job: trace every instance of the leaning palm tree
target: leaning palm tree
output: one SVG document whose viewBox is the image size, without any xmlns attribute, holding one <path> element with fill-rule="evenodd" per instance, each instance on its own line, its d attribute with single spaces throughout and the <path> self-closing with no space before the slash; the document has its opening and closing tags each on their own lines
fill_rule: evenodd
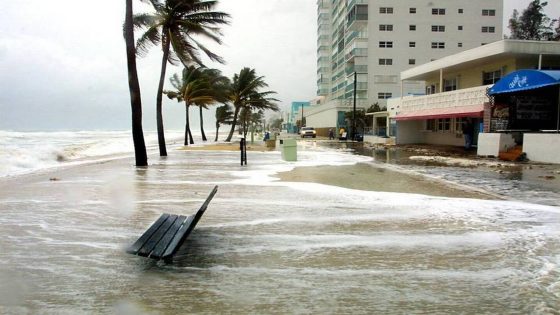
<svg viewBox="0 0 560 315">
<path fill-rule="evenodd" d="M 191 131 L 190 132 L 189 113 L 189 107 L 194 104 L 209 104 L 214 102 L 214 94 L 202 67 L 191 66 L 185 68 L 182 72 L 182 76 L 180 77 L 175 73 L 170 80 L 172 85 L 175 89 L 175 91 L 163 91 L 170 99 L 175 99 L 179 102 L 185 102 L 186 114 L 185 136 L 184 145 L 192 144 L 194 143 Z"/>
<path fill-rule="evenodd" d="M 132 116 L 132 133 L 134 146 L 136 166 L 148 166 L 147 155 L 142 125 L 142 109 L 140 89 L 136 64 L 136 53 L 134 43 L 133 12 L 133 7 L 132 0 L 126 0 L 126 6 L 125 21 L 123 29 L 126 47 L 129 88 Z"/>
<path fill-rule="evenodd" d="M 213 141 L 218 141 L 218 139 L 219 129 L 222 124 L 231 124 L 233 119 L 233 111 L 231 111 L 229 104 L 225 104 L 217 108 L 215 113 L 216 127 L 216 131 L 215 140 Z"/>
<path fill-rule="evenodd" d="M 212 52 L 194 37 L 205 37 L 221 45 L 221 32 L 217 25 L 228 24 L 229 14 L 213 11 L 219 1 L 203 0 L 150 0 L 155 10 L 154 14 L 139 14 L 134 17 L 135 26 L 146 29 L 145 33 L 137 40 L 138 55 L 145 55 L 151 46 L 161 44 L 163 53 L 160 77 L 156 100 L 157 127 L 160 156 L 167 156 L 165 142 L 162 111 L 162 96 L 167 63 L 176 64 L 180 61 L 185 66 L 192 63 L 202 65 L 199 50 L 212 60 L 223 63 L 223 59 Z"/>
<path fill-rule="evenodd" d="M 262 88 L 268 87 L 267 83 L 264 81 L 264 77 L 256 75 L 256 70 L 245 67 L 241 70 L 239 74 L 235 74 L 228 92 L 230 102 L 234 105 L 234 114 L 231 129 L 228 136 L 225 141 L 231 141 L 240 111 L 245 107 L 249 107 L 253 103 L 261 102 L 264 99 L 272 100 L 268 96 L 276 93 L 272 91 L 260 92 L 261 87 Z"/>
<path fill-rule="evenodd" d="M 207 139 L 204 131 L 203 114 L 203 109 L 208 109 L 209 105 L 212 105 L 216 103 L 223 103 L 227 102 L 227 94 L 226 92 L 229 85 L 229 79 L 221 74 L 221 73 L 218 69 L 201 68 L 202 75 L 206 82 L 208 86 L 208 92 L 211 93 L 212 99 L 198 99 L 195 103 L 199 108 L 199 118 L 200 122 L 201 136 L 203 141 L 207 141 Z"/>
</svg>

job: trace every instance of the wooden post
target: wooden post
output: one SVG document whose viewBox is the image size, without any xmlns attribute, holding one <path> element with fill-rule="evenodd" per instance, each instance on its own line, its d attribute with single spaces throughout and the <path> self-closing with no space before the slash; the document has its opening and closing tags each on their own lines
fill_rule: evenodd
<svg viewBox="0 0 560 315">
<path fill-rule="evenodd" d="M 241 162 L 241 166 L 246 165 L 247 165 L 247 157 L 246 152 L 247 148 L 246 146 L 246 142 L 245 138 L 243 138 L 240 140 L 240 144 Z"/>
</svg>

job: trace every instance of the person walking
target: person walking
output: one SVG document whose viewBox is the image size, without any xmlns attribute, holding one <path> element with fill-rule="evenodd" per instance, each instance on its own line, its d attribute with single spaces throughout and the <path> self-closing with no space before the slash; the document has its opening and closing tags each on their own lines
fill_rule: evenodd
<svg viewBox="0 0 560 315">
<path fill-rule="evenodd" d="M 465 150 L 470 150 L 472 146 L 474 134 L 474 125 L 471 118 L 467 118 L 463 121 L 462 126 L 462 132 L 464 137 L 465 143 Z"/>
<path fill-rule="evenodd" d="M 334 140 L 335 136 L 334 138 L 334 130 L 331 128 L 330 128 L 328 133 L 329 137 L 329 140 Z"/>
</svg>

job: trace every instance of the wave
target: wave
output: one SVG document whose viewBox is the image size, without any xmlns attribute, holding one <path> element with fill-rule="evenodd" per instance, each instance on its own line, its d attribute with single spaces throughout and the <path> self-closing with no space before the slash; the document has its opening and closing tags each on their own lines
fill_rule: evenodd
<svg viewBox="0 0 560 315">
<path fill-rule="evenodd" d="M 78 131 L 74 132 L 66 131 L 44 132 L 21 132 L 0 130 L 0 177 L 15 176 L 49 168 L 63 166 L 68 163 L 87 162 L 93 159 L 124 157 L 133 155 L 134 151 L 131 131 Z M 153 132 L 145 132 L 144 134 L 147 150 L 152 151 L 157 150 L 157 134 Z M 177 142 L 182 136 L 182 132 L 176 131 L 166 132 L 166 139 L 168 143 Z"/>
</svg>

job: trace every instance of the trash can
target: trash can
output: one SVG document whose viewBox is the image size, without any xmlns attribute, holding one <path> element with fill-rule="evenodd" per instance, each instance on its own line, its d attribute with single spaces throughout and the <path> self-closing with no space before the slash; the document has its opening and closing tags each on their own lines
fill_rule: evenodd
<svg viewBox="0 0 560 315">
<path fill-rule="evenodd" d="M 282 159 L 286 161 L 297 161 L 297 143 L 295 139 L 280 139 L 280 143 L 281 153 Z"/>
</svg>

